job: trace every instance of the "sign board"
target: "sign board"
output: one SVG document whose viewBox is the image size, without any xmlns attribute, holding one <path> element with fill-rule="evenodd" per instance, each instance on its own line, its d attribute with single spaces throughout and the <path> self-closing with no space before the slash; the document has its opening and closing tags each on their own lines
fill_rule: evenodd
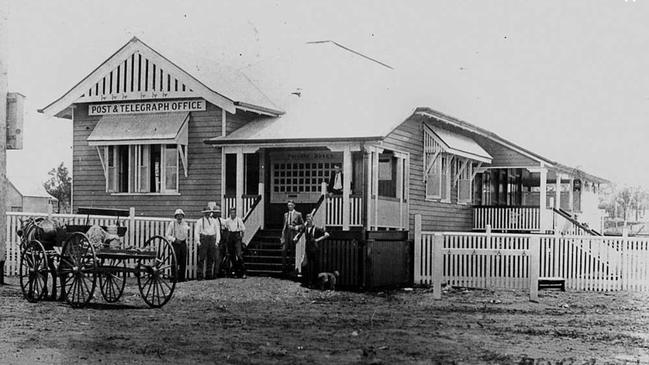
<svg viewBox="0 0 649 365">
<path fill-rule="evenodd" d="M 206 104 L 205 100 L 199 99 L 192 100 L 160 101 L 132 102 L 128 103 L 113 103 L 93 104 L 89 105 L 88 114 L 92 116 L 100 115 L 156 113 L 175 112 L 206 111 Z"/>
<path fill-rule="evenodd" d="M 19 93 L 8 92 L 7 97 L 6 132 L 6 149 L 11 150 L 21 150 L 23 147 L 23 132 L 24 110 L 24 102 L 25 96 Z"/>
</svg>

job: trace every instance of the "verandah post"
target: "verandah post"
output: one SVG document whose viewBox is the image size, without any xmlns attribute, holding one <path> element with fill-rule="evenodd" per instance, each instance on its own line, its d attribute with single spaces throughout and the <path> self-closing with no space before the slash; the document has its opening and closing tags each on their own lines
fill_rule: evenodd
<svg viewBox="0 0 649 365">
<path fill-rule="evenodd" d="M 529 269 L 530 291 L 529 297 L 530 301 L 538 301 L 538 289 L 539 267 L 540 242 L 540 238 L 537 236 L 531 236 L 530 239 L 529 249 L 530 253 L 529 258 Z"/>
<path fill-rule="evenodd" d="M 235 207 L 237 216 L 242 217 L 244 212 L 243 209 L 244 180 L 244 156 L 243 149 L 239 149 L 236 154 L 236 192 Z M 224 214 L 228 214 L 228 212 L 223 212 Z"/>
<path fill-rule="evenodd" d="M 329 215 L 328 202 L 328 192 L 327 190 L 328 186 L 327 182 L 323 181 L 321 183 L 321 194 L 323 197 L 323 201 L 321 205 L 322 213 L 318 215 L 323 218 L 323 222 L 316 222 L 316 224 L 319 224 L 326 227 L 328 223 L 330 223 L 328 219 Z"/>
<path fill-rule="evenodd" d="M 441 299 L 441 286 L 443 279 L 443 254 L 442 250 L 444 242 L 444 235 L 441 233 L 435 233 L 433 239 L 433 299 Z"/>
<path fill-rule="evenodd" d="M 421 232 L 422 218 L 421 214 L 415 214 L 414 247 L 414 280 L 415 284 L 421 284 L 422 278 L 423 278 L 421 265 L 422 245 L 422 236 Z"/>
<path fill-rule="evenodd" d="M 351 213 L 351 206 L 350 202 L 351 188 L 352 164 L 352 160 L 351 153 L 349 145 L 344 147 L 343 154 L 343 185 L 342 208 L 342 222 L 343 230 L 348 231 L 350 227 Z"/>
</svg>

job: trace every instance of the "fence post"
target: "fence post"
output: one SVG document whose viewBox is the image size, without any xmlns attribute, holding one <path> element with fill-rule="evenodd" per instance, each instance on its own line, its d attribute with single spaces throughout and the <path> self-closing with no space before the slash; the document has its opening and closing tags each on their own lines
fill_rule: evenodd
<svg viewBox="0 0 649 365">
<path fill-rule="evenodd" d="M 529 272 L 530 286 L 530 292 L 529 296 L 530 300 L 535 302 L 538 301 L 538 289 L 539 267 L 540 240 L 540 239 L 537 235 L 530 238 Z"/>
<path fill-rule="evenodd" d="M 421 284 L 422 279 L 421 264 L 422 240 L 421 230 L 422 218 L 421 214 L 415 214 L 414 241 L 414 284 Z"/>
<path fill-rule="evenodd" d="M 628 278 L 625 265 L 625 261 L 627 260 L 626 254 L 626 249 L 628 245 L 628 231 L 626 226 L 624 226 L 622 231 L 622 235 L 620 255 L 621 260 L 620 261 L 620 290 L 624 290 L 628 289 Z"/>
<path fill-rule="evenodd" d="M 444 242 L 444 235 L 441 233 L 435 233 L 433 239 L 433 299 L 441 299 L 441 286 L 443 279 L 443 254 L 442 250 Z"/>
<path fill-rule="evenodd" d="M 128 245 L 131 246 L 135 247 L 135 208 L 130 206 L 129 211 L 129 223 L 128 228 L 129 236 L 128 234 L 129 240 Z"/>
</svg>

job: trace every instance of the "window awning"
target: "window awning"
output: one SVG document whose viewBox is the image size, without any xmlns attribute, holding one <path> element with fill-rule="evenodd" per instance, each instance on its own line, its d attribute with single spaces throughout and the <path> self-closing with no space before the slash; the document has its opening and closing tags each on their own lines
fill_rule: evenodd
<svg viewBox="0 0 649 365">
<path fill-rule="evenodd" d="M 430 123 L 426 122 L 426 125 L 433 133 L 445 152 L 462 157 L 485 163 L 491 163 L 493 158 L 477 143 L 469 137 L 436 127 Z"/>
<path fill-rule="evenodd" d="M 179 112 L 177 113 L 128 114 L 118 115 L 103 115 L 87 140 L 90 146 L 123 145 L 146 144 L 176 144 L 187 145 L 188 141 L 188 129 L 189 112 Z"/>
</svg>

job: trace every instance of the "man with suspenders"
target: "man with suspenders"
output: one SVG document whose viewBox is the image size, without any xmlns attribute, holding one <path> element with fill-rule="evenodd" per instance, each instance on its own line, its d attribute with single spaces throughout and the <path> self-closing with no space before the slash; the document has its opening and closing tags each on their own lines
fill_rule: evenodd
<svg viewBox="0 0 649 365">
<path fill-rule="evenodd" d="M 214 271 L 216 266 L 218 271 L 218 245 L 221 240 L 221 232 L 222 228 L 220 219 L 214 218 L 211 214 L 219 210 L 218 208 L 212 208 L 208 207 L 202 211 L 203 217 L 196 222 L 195 229 L 195 239 L 198 244 L 198 280 L 205 279 L 213 279 L 218 272 Z M 206 267 L 203 266 L 206 261 Z"/>
</svg>

